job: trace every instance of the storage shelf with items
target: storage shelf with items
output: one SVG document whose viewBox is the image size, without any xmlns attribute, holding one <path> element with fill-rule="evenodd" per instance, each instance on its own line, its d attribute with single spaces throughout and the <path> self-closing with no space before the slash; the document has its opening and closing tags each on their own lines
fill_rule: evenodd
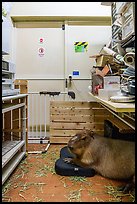
<svg viewBox="0 0 137 204">
<path fill-rule="evenodd" d="M 10 175 L 22 159 L 25 158 L 26 154 L 26 142 L 27 144 L 26 135 L 27 130 L 26 127 L 26 119 L 27 121 L 26 114 L 26 104 L 27 94 L 18 94 L 18 95 L 2 97 L 2 105 L 3 123 L 3 127 L 2 148 L 2 184 L 7 180 Z"/>
<path fill-rule="evenodd" d="M 112 45 L 111 45 L 113 50 L 116 52 L 118 52 L 117 44 L 117 40 L 121 40 L 122 38 L 122 34 L 121 21 L 120 16 L 118 14 L 117 2 L 112 2 L 111 8 L 112 22 Z"/>
<path fill-rule="evenodd" d="M 128 37 L 135 34 L 135 2 L 126 2 L 125 6 L 124 4 L 123 6 L 120 10 L 119 12 L 121 13 L 122 23 L 122 40 L 124 40 Z"/>
<path fill-rule="evenodd" d="M 111 41 L 103 47 L 99 53 L 90 58 L 95 58 L 96 64 L 91 71 L 91 79 L 92 81 L 90 94 L 100 103 L 114 115 L 126 124 L 133 130 L 135 130 L 135 31 L 135 2 L 109 2 L 111 7 L 112 23 L 112 32 Z M 112 60 L 109 58 L 112 57 Z"/>
<path fill-rule="evenodd" d="M 124 43 L 129 41 L 129 37 L 130 38 L 135 35 L 135 2 L 112 2 L 111 8 L 112 22 L 112 47 L 111 47 L 115 52 L 119 52 L 118 46 L 121 46 L 121 43 Z M 121 54 L 120 52 L 119 54 Z"/>
</svg>

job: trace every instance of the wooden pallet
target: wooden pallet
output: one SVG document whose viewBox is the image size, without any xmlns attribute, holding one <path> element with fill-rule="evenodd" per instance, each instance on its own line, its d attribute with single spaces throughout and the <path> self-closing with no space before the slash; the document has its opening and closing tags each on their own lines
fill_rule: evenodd
<svg viewBox="0 0 137 204">
<path fill-rule="evenodd" d="M 104 121 L 107 120 L 111 121 L 116 127 L 118 127 L 120 132 L 123 133 L 128 133 L 132 132 L 132 129 L 127 125 L 119 119 L 117 118 L 110 112 L 98 103 L 96 102 L 88 102 L 68 101 L 51 101 L 50 104 L 50 143 L 67 143 L 71 137 L 75 135 L 78 131 L 85 129 L 90 129 L 94 131 L 96 133 L 103 136 L 104 134 Z"/>
<path fill-rule="evenodd" d="M 105 134 L 104 133 L 104 120 L 109 118 L 110 117 L 110 113 L 98 103 L 97 102 L 93 102 L 63 101 L 51 101 L 50 104 L 50 142 L 53 143 L 67 143 L 69 139 L 73 136 L 79 131 L 85 129 L 91 129 L 95 132 L 101 135 Z"/>
</svg>

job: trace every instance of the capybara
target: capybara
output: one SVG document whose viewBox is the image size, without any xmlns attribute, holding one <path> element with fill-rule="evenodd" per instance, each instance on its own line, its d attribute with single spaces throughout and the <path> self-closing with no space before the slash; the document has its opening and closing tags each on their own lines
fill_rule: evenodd
<svg viewBox="0 0 137 204">
<path fill-rule="evenodd" d="M 68 150 L 76 156 L 73 158 L 64 158 L 64 161 L 68 163 L 73 163 L 79 166 L 84 167 L 89 167 L 93 169 L 98 173 L 103 176 L 112 179 L 120 179 L 129 180 L 128 184 L 124 187 L 123 191 L 126 192 L 130 190 L 134 187 L 135 183 L 135 142 L 121 140 L 119 139 L 114 139 L 101 136 L 97 135 L 93 131 L 89 130 L 83 130 L 79 132 L 68 141 Z"/>
</svg>

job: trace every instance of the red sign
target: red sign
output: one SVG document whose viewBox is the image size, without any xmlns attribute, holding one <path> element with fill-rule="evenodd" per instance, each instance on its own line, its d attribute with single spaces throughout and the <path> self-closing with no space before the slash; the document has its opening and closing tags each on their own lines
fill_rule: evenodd
<svg viewBox="0 0 137 204">
<path fill-rule="evenodd" d="M 45 42 L 44 41 L 43 37 L 42 39 L 41 37 L 39 41 L 41 42 L 39 43 L 41 43 Z"/>
</svg>

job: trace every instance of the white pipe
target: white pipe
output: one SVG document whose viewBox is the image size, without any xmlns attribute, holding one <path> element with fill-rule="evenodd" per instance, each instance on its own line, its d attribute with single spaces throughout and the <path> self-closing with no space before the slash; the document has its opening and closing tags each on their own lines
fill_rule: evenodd
<svg viewBox="0 0 137 204">
<path fill-rule="evenodd" d="M 115 53 L 117 53 L 112 50 L 106 47 L 104 47 L 103 50 L 108 54 L 114 56 Z"/>
<path fill-rule="evenodd" d="M 111 55 L 115 58 L 121 63 L 123 64 L 124 62 L 124 57 L 120 55 L 112 50 L 106 47 L 103 48 L 103 49 L 107 54 Z"/>
</svg>

